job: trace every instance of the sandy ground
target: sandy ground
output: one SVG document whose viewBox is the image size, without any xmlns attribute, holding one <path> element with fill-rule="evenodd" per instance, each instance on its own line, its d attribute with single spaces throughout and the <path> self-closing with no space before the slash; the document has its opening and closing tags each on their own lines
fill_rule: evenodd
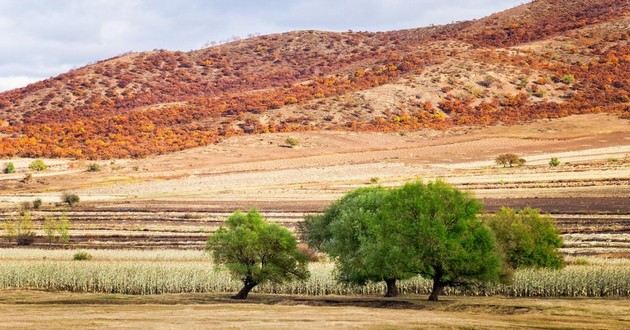
<svg viewBox="0 0 630 330">
<path fill-rule="evenodd" d="M 34 291 L 5 291 L 0 293 L 0 319 L 2 327 L 28 329 L 106 328 L 111 329 L 149 328 L 156 329 L 187 329 L 196 328 L 219 329 L 314 329 L 330 328 L 339 329 L 401 329 L 434 328 L 531 328 L 618 329 L 630 327 L 630 304 L 625 299 L 526 299 L 493 297 L 489 298 L 449 297 L 438 303 L 425 302 L 426 297 L 403 297 L 394 299 L 329 297 L 311 298 L 280 296 L 254 296 L 244 303 L 236 303 L 224 297 L 195 294 L 150 296 L 132 296 L 93 294 L 50 293 Z"/>
</svg>

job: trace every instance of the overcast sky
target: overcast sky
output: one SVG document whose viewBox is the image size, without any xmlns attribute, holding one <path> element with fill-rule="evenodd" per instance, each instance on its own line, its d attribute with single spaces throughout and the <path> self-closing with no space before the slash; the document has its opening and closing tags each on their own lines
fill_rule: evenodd
<svg viewBox="0 0 630 330">
<path fill-rule="evenodd" d="M 0 0 L 0 91 L 23 86 L 29 83 L 64 72 L 70 69 L 126 52 L 156 49 L 187 50 L 200 48 L 213 41 L 223 41 L 234 36 L 244 37 L 256 33 L 263 34 L 295 30 L 314 29 L 335 31 L 358 30 L 380 31 L 447 23 L 455 21 L 476 18 L 526 2 L 526 0 L 344 0 L 154 0 Z"/>
</svg>

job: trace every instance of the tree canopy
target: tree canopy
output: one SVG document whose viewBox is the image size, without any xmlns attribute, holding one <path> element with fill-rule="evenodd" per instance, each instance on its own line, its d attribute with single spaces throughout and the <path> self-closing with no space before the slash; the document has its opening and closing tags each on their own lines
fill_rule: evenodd
<svg viewBox="0 0 630 330">
<path fill-rule="evenodd" d="M 250 291 L 257 285 L 267 282 L 280 283 L 287 280 L 298 279 L 306 279 L 309 275 L 307 267 L 308 257 L 297 249 L 297 241 L 293 234 L 286 228 L 276 224 L 268 223 L 256 210 L 252 210 L 247 213 L 236 212 L 229 217 L 223 227 L 209 237 L 207 243 L 207 250 L 212 251 L 214 261 L 218 264 L 225 265 L 232 275 L 243 282 L 243 287 L 234 298 L 239 299 L 246 299 Z"/>
<path fill-rule="evenodd" d="M 500 250 L 506 263 L 514 269 L 528 267 L 561 268 L 564 264 L 563 258 L 558 249 L 562 246 L 562 241 L 554 221 L 551 217 L 541 215 L 538 209 L 527 208 L 520 210 L 515 210 L 508 208 L 502 208 L 498 213 L 486 216 L 484 220 L 492 229 L 495 233 Z"/>
<path fill-rule="evenodd" d="M 502 268 L 500 256 L 496 248 L 494 236 L 490 229 L 475 218 L 482 207 L 474 197 L 443 182 L 438 181 L 426 184 L 419 182 L 408 184 L 392 191 L 383 209 L 387 218 L 396 218 L 400 224 L 399 230 L 403 231 L 405 237 L 401 242 L 404 248 L 413 250 L 419 266 L 418 274 L 433 281 L 433 287 L 429 300 L 437 301 L 445 286 L 465 285 L 472 282 L 498 281 Z"/>
<path fill-rule="evenodd" d="M 364 284 L 369 281 L 377 282 L 385 281 L 387 287 L 385 296 L 397 296 L 396 281 L 413 277 L 417 268 L 414 257 L 414 251 L 406 248 L 400 244 L 403 231 L 398 229 L 399 225 L 395 218 L 384 218 L 381 209 L 390 191 L 380 187 L 373 187 L 360 189 L 350 193 L 332 205 L 323 215 L 310 217 L 306 219 L 304 231 L 309 244 L 329 254 L 336 262 L 338 279 L 344 283 Z"/>
<path fill-rule="evenodd" d="M 493 233 L 475 217 L 482 207 L 473 197 L 440 181 L 427 184 L 416 182 L 392 190 L 380 187 L 360 189 L 350 193 L 334 204 L 323 215 L 309 218 L 304 227 L 308 243 L 334 257 L 340 281 L 361 284 L 368 281 L 386 281 L 387 287 L 386 296 L 396 295 L 395 281 L 418 275 L 434 280 L 434 287 L 430 299 L 435 301 L 445 286 L 466 284 L 473 281 L 489 281 L 498 280 L 501 270 L 501 258 L 496 248 Z"/>
</svg>

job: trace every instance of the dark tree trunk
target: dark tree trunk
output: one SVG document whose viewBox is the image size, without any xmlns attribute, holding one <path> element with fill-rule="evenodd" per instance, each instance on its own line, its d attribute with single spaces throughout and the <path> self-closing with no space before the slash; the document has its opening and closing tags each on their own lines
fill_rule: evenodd
<svg viewBox="0 0 630 330">
<path fill-rule="evenodd" d="M 231 298 L 236 299 L 238 299 L 243 300 L 247 298 L 249 293 L 257 284 L 256 282 L 250 280 L 246 280 L 245 279 L 243 288 L 235 295 Z"/>
<path fill-rule="evenodd" d="M 431 301 L 437 302 L 438 300 L 439 295 L 441 295 L 445 286 L 440 280 L 442 279 L 438 278 L 434 278 L 434 280 L 431 294 L 430 295 L 428 300 Z"/>
<path fill-rule="evenodd" d="M 396 279 L 385 279 L 386 287 L 385 297 L 395 297 L 399 295 L 398 289 L 396 285 Z"/>
</svg>

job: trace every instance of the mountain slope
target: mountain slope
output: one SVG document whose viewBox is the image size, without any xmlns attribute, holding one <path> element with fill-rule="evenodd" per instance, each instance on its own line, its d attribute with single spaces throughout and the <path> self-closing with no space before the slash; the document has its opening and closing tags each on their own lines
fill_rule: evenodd
<svg viewBox="0 0 630 330">
<path fill-rule="evenodd" d="M 630 0 L 539 0 L 479 20 L 435 27 L 378 33 L 339 33 L 304 31 L 258 37 L 191 52 L 158 51 L 127 54 L 78 69 L 24 88 L 0 94 L 0 156 L 43 156 L 91 158 L 134 157 L 173 151 L 212 143 L 223 137 L 235 134 L 316 129 L 397 130 L 520 122 L 540 118 L 553 118 L 575 113 L 607 111 L 629 116 L 630 77 Z"/>
</svg>

